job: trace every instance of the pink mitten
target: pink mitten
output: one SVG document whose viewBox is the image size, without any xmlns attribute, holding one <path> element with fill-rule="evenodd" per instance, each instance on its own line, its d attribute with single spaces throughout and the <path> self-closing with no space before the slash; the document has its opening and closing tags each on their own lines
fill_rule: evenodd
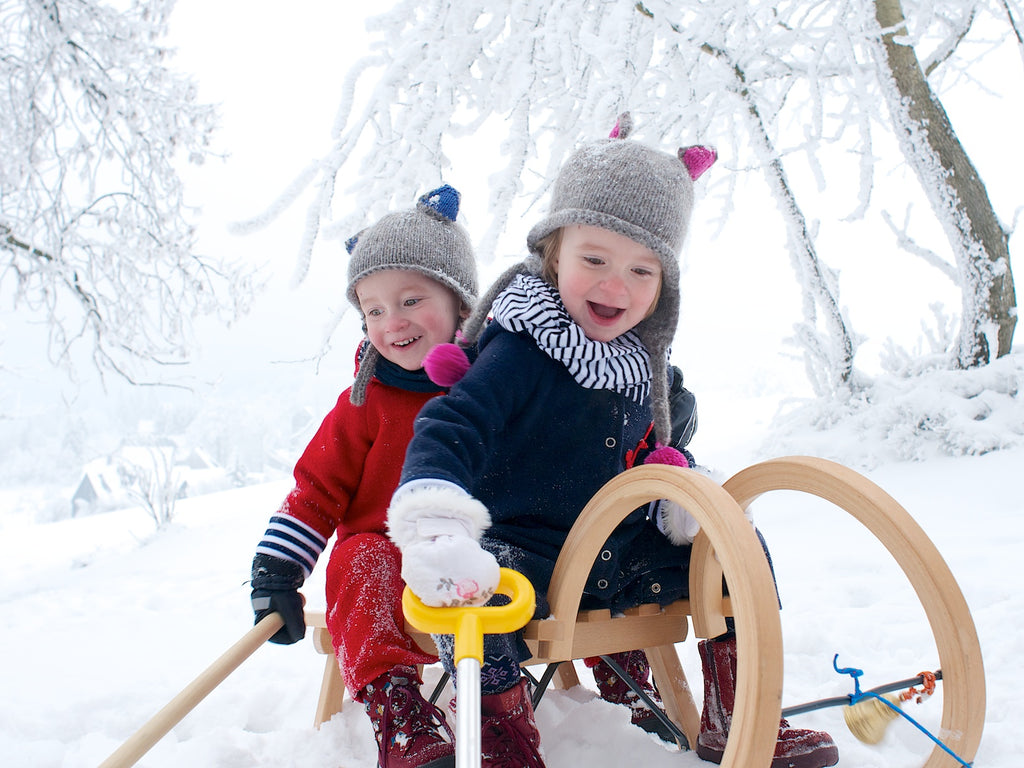
<svg viewBox="0 0 1024 768">
<path fill-rule="evenodd" d="M 471 366 L 464 350 L 455 343 L 446 343 L 438 345 L 428 352 L 423 361 L 423 366 L 430 379 L 439 386 L 449 388 L 459 381 Z"/>
</svg>

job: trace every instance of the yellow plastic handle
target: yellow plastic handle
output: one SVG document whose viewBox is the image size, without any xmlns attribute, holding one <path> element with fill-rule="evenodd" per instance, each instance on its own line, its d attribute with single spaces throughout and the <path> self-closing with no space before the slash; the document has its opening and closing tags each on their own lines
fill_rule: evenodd
<svg viewBox="0 0 1024 768">
<path fill-rule="evenodd" d="M 531 619 L 535 610 L 535 591 L 528 579 L 517 571 L 501 567 L 497 591 L 511 598 L 507 605 L 491 606 L 432 607 L 425 605 L 407 586 L 403 592 L 402 603 L 406 619 L 414 626 L 422 631 L 434 634 L 451 634 L 455 636 L 454 659 L 456 663 L 464 658 L 476 658 L 479 664 L 483 665 L 483 634 L 503 634 L 513 632 L 525 626 Z"/>
</svg>

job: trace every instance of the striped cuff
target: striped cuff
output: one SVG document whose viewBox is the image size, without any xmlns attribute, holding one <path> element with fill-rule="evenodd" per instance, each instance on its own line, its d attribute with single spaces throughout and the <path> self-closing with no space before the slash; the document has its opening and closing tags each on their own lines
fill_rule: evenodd
<svg viewBox="0 0 1024 768">
<path fill-rule="evenodd" d="M 270 520 L 263 538 L 256 548 L 256 554 L 263 554 L 297 563 L 303 570 L 305 578 L 309 577 L 320 555 L 327 545 L 327 539 L 315 530 L 294 517 L 283 515 L 274 515 Z"/>
</svg>

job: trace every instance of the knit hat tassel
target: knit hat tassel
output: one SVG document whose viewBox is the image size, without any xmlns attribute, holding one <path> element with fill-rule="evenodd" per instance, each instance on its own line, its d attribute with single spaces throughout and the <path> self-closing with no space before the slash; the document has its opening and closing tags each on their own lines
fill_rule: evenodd
<svg viewBox="0 0 1024 768">
<path fill-rule="evenodd" d="M 365 401 L 367 387 L 374 374 L 378 362 L 381 356 L 379 351 L 372 344 L 367 344 L 359 363 L 358 371 L 350 391 L 350 402 L 358 406 L 362 405 Z"/>
<path fill-rule="evenodd" d="M 666 370 L 655 367 L 655 373 L 652 378 L 651 397 L 654 420 L 654 428 L 657 445 L 670 446 L 672 437 L 667 374 Z"/>
</svg>

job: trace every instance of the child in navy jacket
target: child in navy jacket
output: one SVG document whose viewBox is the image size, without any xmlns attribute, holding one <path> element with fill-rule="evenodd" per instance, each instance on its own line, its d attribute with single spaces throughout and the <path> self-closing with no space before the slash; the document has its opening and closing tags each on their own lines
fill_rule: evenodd
<svg viewBox="0 0 1024 768">
<path fill-rule="evenodd" d="M 527 236 L 531 257 L 506 272 L 479 305 L 464 329 L 468 341 L 478 338 L 476 360 L 447 396 L 429 403 L 418 416 L 399 485 L 388 513 L 389 534 L 403 552 L 403 576 L 412 590 L 429 605 L 482 604 L 494 594 L 499 564 L 523 572 L 539 594 L 537 616 L 546 615 L 545 597 L 555 560 L 578 514 L 604 483 L 628 467 L 644 444 L 671 445 L 669 347 L 679 318 L 679 257 L 693 203 L 694 180 L 715 161 L 714 150 L 694 146 L 670 155 L 627 139 L 632 123 L 624 114 L 609 139 L 584 145 L 569 158 L 554 185 L 549 213 Z M 613 532 L 588 578 L 581 606 L 620 609 L 644 603 L 666 604 L 687 594 L 690 545 L 697 530 L 694 519 L 675 503 L 663 502 L 650 513 L 637 509 Z M 483 765 L 543 766 L 538 734 L 519 664 L 530 656 L 518 634 L 486 637 L 482 675 Z M 720 763 L 731 716 L 736 637 L 729 635 L 704 642 L 706 693 L 698 755 Z M 790 729 L 782 724 L 774 765 L 813 768 L 834 764 L 839 757 L 828 734 Z M 452 669 L 451 647 L 440 644 L 441 660 Z"/>
<path fill-rule="evenodd" d="M 402 768 L 454 766 L 453 736 L 442 712 L 422 698 L 417 665 L 435 662 L 437 657 L 422 650 L 406 632 L 401 600 L 403 588 L 400 552 L 385 534 L 386 509 L 397 483 L 416 414 L 424 404 L 444 391 L 423 372 L 423 358 L 436 345 L 449 342 L 476 302 L 477 284 L 475 261 L 467 233 L 456 223 L 460 194 L 447 185 L 425 194 L 414 209 L 389 214 L 348 242 L 349 257 L 347 297 L 361 313 L 367 337 L 361 345 L 358 372 L 352 387 L 344 391 L 295 466 L 295 487 L 272 518 L 252 564 L 252 602 L 257 621 L 272 611 L 280 612 L 286 624 L 271 640 L 278 643 L 293 643 L 305 636 L 303 601 L 298 592 L 333 534 L 337 536 L 326 569 L 326 621 L 348 691 L 364 704 L 372 722 L 378 746 L 379 768 Z"/>
</svg>

